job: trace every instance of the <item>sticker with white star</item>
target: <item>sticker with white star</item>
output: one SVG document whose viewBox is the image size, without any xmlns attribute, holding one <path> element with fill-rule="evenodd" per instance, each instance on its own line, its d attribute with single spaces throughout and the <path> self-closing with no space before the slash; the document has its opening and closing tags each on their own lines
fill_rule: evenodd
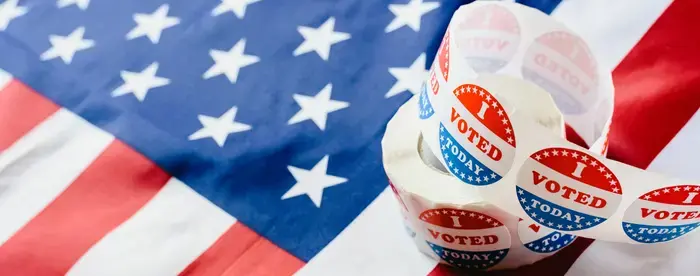
<svg viewBox="0 0 700 276">
<path fill-rule="evenodd" d="M 666 242 L 680 237 L 696 229 L 700 224 L 700 186 L 696 185 L 680 185 L 656 189 L 645 194 L 636 199 L 632 204 L 625 212 L 621 226 L 626 235 L 631 239 L 640 243 L 651 243 Z"/>
<path fill-rule="evenodd" d="M 516 192 L 520 205 L 530 218 L 547 227 L 559 231 L 575 232 L 597 226 L 607 220 L 617 209 L 622 198 L 622 188 L 615 174 L 604 164 L 594 157 L 582 151 L 567 148 L 553 147 L 535 152 L 525 161 L 518 174 Z"/>
<path fill-rule="evenodd" d="M 437 53 L 437 60 L 439 64 L 439 67 L 442 73 L 441 74 L 444 81 L 447 81 L 449 76 L 449 63 L 450 41 L 450 33 L 449 28 L 445 34 L 442 41 Z M 433 92 L 436 94 L 438 92 Z"/>
<path fill-rule="evenodd" d="M 457 22 L 455 32 L 455 40 L 460 53 L 464 53 L 467 62 L 477 73 L 494 73 L 502 68 L 511 61 L 515 54 L 521 41 L 520 28 L 518 21 L 513 13 L 506 8 L 497 4 L 488 4 L 471 10 L 467 15 L 463 16 L 461 21 Z"/>
<path fill-rule="evenodd" d="M 492 184 L 498 181 L 510 170 L 514 157 L 516 144 L 514 131 L 510 120 L 503 107 L 493 95 L 478 85 L 465 84 L 456 88 L 453 93 L 460 102 L 462 106 L 451 107 L 449 123 L 440 125 L 440 144 L 443 160 L 452 174 L 465 183 L 480 186 Z"/>
<path fill-rule="evenodd" d="M 419 103 L 419 118 L 421 119 L 425 119 L 429 118 L 434 114 L 434 110 L 432 104 L 431 104 L 427 93 L 427 89 L 425 83 L 422 85 L 421 92 L 419 98 L 418 105 Z"/>
<path fill-rule="evenodd" d="M 550 93 L 557 105 L 564 114 L 581 114 L 590 109 L 597 101 L 599 80 L 597 63 L 585 41 L 581 38 L 571 33 L 564 31 L 554 31 L 540 36 L 529 47 L 525 54 L 522 70 L 522 74 L 525 79 L 536 83 Z"/>
<path fill-rule="evenodd" d="M 439 208 L 424 211 L 418 216 L 424 228 L 424 237 L 431 248 L 445 263 L 456 267 L 472 269 L 487 269 L 499 263 L 508 253 L 511 243 L 509 231 L 500 221 L 488 215 L 475 211 L 450 208 Z"/>
<path fill-rule="evenodd" d="M 518 224 L 518 235 L 525 248 L 536 253 L 552 253 L 562 249 L 572 243 L 576 239 L 576 235 L 566 234 L 542 226 L 528 219 L 525 220 L 521 219 Z M 545 221 L 541 217 L 538 221 Z"/>
</svg>

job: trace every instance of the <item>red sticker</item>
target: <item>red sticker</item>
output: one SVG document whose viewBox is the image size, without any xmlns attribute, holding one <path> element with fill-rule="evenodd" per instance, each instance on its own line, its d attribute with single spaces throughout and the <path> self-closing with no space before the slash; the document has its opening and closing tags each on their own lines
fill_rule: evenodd
<svg viewBox="0 0 700 276">
<path fill-rule="evenodd" d="M 700 226 L 700 186 L 696 185 L 681 185 L 656 189 L 641 196 L 636 200 L 632 204 L 625 212 L 623 219 L 622 227 L 628 237 L 633 240 L 642 243 L 653 243 L 670 241 L 686 234 Z"/>
<path fill-rule="evenodd" d="M 430 73 L 430 83 L 431 89 L 434 95 L 437 95 L 439 91 L 439 84 L 436 76 L 435 69 L 434 67 L 433 67 Z"/>
<path fill-rule="evenodd" d="M 439 64 L 444 80 L 447 81 L 449 76 L 449 59 L 450 45 L 449 47 L 450 41 L 450 32 L 448 28 L 444 36 L 437 54 Z"/>
<path fill-rule="evenodd" d="M 521 206 L 529 217 L 543 225 L 553 229 L 564 231 L 576 231 L 593 227 L 607 220 L 617 209 L 622 198 L 622 190 L 618 179 L 610 169 L 594 157 L 584 152 L 572 149 L 555 147 L 541 150 L 532 154 L 524 163 L 518 175 L 516 191 Z"/>
<path fill-rule="evenodd" d="M 540 36 L 528 49 L 525 55 L 522 71 L 524 78 L 538 84 L 552 95 L 558 107 L 566 114 L 580 114 L 590 109 L 597 102 L 599 80 L 596 61 L 584 40 L 573 34 L 563 31 L 555 31 Z"/>
<path fill-rule="evenodd" d="M 514 14 L 506 8 L 499 5 L 492 4 L 476 8 L 466 15 L 462 21 L 458 23 L 455 35 L 457 45 L 461 54 L 466 57 L 467 62 L 476 72 L 480 73 L 487 72 L 492 73 L 497 71 L 505 66 L 512 59 L 516 52 L 521 39 L 519 24 Z"/>
<path fill-rule="evenodd" d="M 418 218 L 423 222 L 426 241 L 433 251 L 447 263 L 457 267 L 486 269 L 495 265 L 505 257 L 510 247 L 510 235 L 507 228 L 497 219 L 479 212 L 449 208 L 441 208 L 423 211 Z"/>
</svg>

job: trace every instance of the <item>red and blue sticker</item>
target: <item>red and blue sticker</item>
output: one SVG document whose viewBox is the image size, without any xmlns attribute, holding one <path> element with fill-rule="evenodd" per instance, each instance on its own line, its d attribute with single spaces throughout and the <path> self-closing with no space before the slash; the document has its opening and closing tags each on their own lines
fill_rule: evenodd
<svg viewBox="0 0 700 276">
<path fill-rule="evenodd" d="M 581 114 L 590 109 L 597 102 L 599 80 L 596 61 L 584 40 L 576 35 L 563 31 L 556 31 L 540 35 L 529 47 L 525 54 L 522 70 L 523 77 L 527 80 L 533 81 L 550 93 L 561 111 L 566 114 Z"/>
<path fill-rule="evenodd" d="M 676 239 L 686 234 L 700 226 L 700 186 L 694 185 L 679 185 L 677 186 L 667 187 L 654 190 L 643 195 L 633 202 L 631 206 L 627 209 L 623 217 L 622 227 L 626 235 L 631 239 L 640 243 L 653 243 L 664 242 Z"/>
<path fill-rule="evenodd" d="M 449 64 L 450 42 L 450 33 L 449 28 L 443 37 L 440 48 L 438 49 L 437 56 L 437 60 L 442 73 L 442 76 L 445 82 L 447 82 L 449 75 Z M 434 94 L 437 94 L 437 90 L 434 90 Z"/>
<path fill-rule="evenodd" d="M 521 219 L 518 224 L 518 234 L 522 243 L 523 243 L 524 247 L 533 252 L 546 254 L 555 252 L 564 248 L 572 243 L 576 239 L 575 235 L 562 233 L 549 228 L 543 227 L 540 225 L 531 221 Z"/>
<path fill-rule="evenodd" d="M 495 4 L 491 4 L 476 8 L 463 17 L 464 19 L 457 23 L 455 33 L 455 40 L 460 52 L 464 54 L 467 62 L 477 73 L 494 73 L 507 65 L 514 56 L 521 41 L 520 28 L 518 21 L 514 14 L 506 8 Z"/>
<path fill-rule="evenodd" d="M 607 220 L 617 209 L 622 198 L 622 191 L 619 181 L 613 172 L 596 158 L 582 151 L 567 148 L 553 147 L 535 152 L 526 160 L 518 174 L 516 192 L 520 205 L 530 218 L 542 225 L 560 231 L 575 231 L 582 230 L 597 226 Z"/>
<path fill-rule="evenodd" d="M 516 143 L 514 131 L 510 120 L 503 107 L 493 95 L 478 85 L 465 84 L 456 88 L 453 92 L 462 105 L 450 107 L 448 123 L 441 123 L 439 132 L 442 157 L 449 171 L 464 183 L 480 186 L 488 185 L 497 182 L 510 170 L 514 157 Z"/>
<path fill-rule="evenodd" d="M 456 267 L 471 269 L 487 269 L 494 266 L 504 259 L 508 253 L 511 243 L 510 235 L 506 226 L 496 219 L 480 212 L 450 208 L 440 208 L 423 211 L 419 216 L 420 221 L 424 222 L 424 233 L 427 243 L 435 253 L 445 262 Z"/>
</svg>

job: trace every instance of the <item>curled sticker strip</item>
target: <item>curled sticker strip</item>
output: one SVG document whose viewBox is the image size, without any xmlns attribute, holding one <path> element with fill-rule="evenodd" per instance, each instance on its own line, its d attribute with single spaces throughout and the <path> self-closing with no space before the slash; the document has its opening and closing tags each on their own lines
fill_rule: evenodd
<svg viewBox="0 0 700 276">
<path fill-rule="evenodd" d="M 611 116 L 614 90 L 610 73 L 602 71 L 585 41 L 563 25 L 537 10 L 514 3 L 478 1 L 461 7 L 454 15 L 448 28 L 442 48 L 450 50 L 446 60 L 440 59 L 446 66 L 433 66 L 434 75 L 444 75 L 443 70 L 449 70 L 449 78 L 428 79 L 433 92 L 424 94 L 430 104 L 431 116 L 418 119 L 426 144 L 454 178 L 465 186 L 476 188 L 483 199 L 517 217 L 531 219 L 543 227 L 569 234 L 603 240 L 633 243 L 650 243 L 671 241 L 698 228 L 700 197 L 695 196 L 695 182 L 674 179 L 604 158 Z M 542 94 L 552 99 L 564 119 L 583 139 L 589 148 L 575 145 L 548 130 L 548 120 L 533 115 L 531 111 L 547 105 Z M 524 89 L 529 85 L 535 85 L 539 89 Z"/>
</svg>

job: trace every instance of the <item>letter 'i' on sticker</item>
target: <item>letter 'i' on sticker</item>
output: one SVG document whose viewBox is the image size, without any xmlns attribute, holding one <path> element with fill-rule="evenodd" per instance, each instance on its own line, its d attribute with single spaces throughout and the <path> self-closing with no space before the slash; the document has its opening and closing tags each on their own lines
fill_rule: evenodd
<svg viewBox="0 0 700 276">
<path fill-rule="evenodd" d="M 449 121 L 440 123 L 440 145 L 442 158 L 448 169 L 455 177 L 467 184 L 481 186 L 492 184 L 500 180 L 502 176 L 508 173 L 513 162 L 516 144 L 515 134 L 508 116 L 499 101 L 488 91 L 477 85 L 465 84 L 458 87 L 452 91 L 459 101 L 449 108 Z"/>
<path fill-rule="evenodd" d="M 428 209 L 418 216 L 424 228 L 424 235 L 426 242 L 437 256 L 441 258 L 444 262 L 455 267 L 471 269 L 487 269 L 497 264 L 505 258 L 511 245 L 509 230 L 498 220 L 486 214 L 475 211 L 449 208 Z"/>
<path fill-rule="evenodd" d="M 676 239 L 696 229 L 700 224 L 700 186 L 696 185 L 680 185 L 661 188 L 646 193 L 635 200 L 632 204 L 625 212 L 621 226 L 626 235 L 632 240 L 641 243 L 652 243 L 665 242 Z"/>
<path fill-rule="evenodd" d="M 571 244 L 576 238 L 576 236 L 559 232 L 549 228 L 543 227 L 538 224 L 528 220 L 519 219 L 518 228 L 518 234 L 523 245 L 529 250 L 538 253 L 550 253 L 558 251 Z M 544 219 L 539 219 L 538 222 L 540 221 L 544 222 Z"/>
<path fill-rule="evenodd" d="M 585 152 L 573 149 L 554 147 L 540 150 L 532 154 L 525 162 L 518 173 L 516 191 L 520 205 L 529 217 L 545 227 L 561 231 L 576 231 L 595 227 L 609 218 L 615 211 L 619 205 L 622 198 L 622 190 L 617 177 L 607 166 L 594 157 Z"/>
</svg>

